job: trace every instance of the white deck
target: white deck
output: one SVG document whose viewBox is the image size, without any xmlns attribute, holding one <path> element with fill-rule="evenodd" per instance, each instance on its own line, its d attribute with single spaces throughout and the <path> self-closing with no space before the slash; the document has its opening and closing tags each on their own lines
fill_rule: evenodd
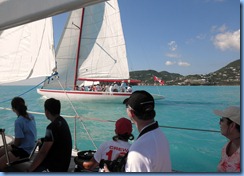
<svg viewBox="0 0 244 176">
<path fill-rule="evenodd" d="M 8 144 L 12 142 L 14 138 L 12 136 L 6 135 L 5 136 L 7 144 Z M 3 143 L 1 135 L 0 138 L 0 147 L 3 146 Z"/>
</svg>

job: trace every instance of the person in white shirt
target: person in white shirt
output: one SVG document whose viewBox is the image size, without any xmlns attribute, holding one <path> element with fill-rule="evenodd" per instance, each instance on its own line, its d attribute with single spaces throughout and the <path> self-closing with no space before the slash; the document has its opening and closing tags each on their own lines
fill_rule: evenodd
<svg viewBox="0 0 244 176">
<path fill-rule="evenodd" d="M 115 81 L 112 89 L 112 92 L 119 92 L 120 90 L 120 88 L 116 82 Z"/>
<path fill-rule="evenodd" d="M 163 132 L 159 129 L 157 121 L 154 120 L 156 113 L 154 109 L 155 104 L 152 95 L 145 91 L 141 90 L 142 91 L 137 91 L 133 92 L 129 98 L 125 99 L 123 103 L 126 104 L 127 112 L 128 115 L 132 121 L 136 126 L 140 134 L 136 140 L 132 144 L 129 150 L 125 167 L 125 172 L 170 172 L 172 171 L 170 155 L 169 145 L 168 141 Z M 107 172 L 109 171 L 107 165 L 103 168 Z"/>
<path fill-rule="evenodd" d="M 125 82 L 123 81 L 122 80 L 120 87 L 120 91 L 122 92 L 126 92 L 126 86 L 127 86 Z"/>
<path fill-rule="evenodd" d="M 126 89 L 126 92 L 132 92 L 132 88 L 129 84 Z"/>
</svg>

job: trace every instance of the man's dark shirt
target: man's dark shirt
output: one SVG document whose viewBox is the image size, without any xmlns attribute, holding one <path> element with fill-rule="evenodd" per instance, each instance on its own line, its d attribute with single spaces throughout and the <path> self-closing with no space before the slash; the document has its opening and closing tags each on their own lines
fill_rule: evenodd
<svg viewBox="0 0 244 176">
<path fill-rule="evenodd" d="M 72 139 L 69 127 L 66 121 L 63 117 L 59 116 L 52 122 L 47 126 L 46 130 L 46 134 L 44 140 L 44 142 L 48 142 L 52 141 L 54 143 L 53 144 L 47 156 L 41 165 L 45 166 L 49 171 L 54 172 L 67 172 L 68 170 L 71 158 L 72 148 Z"/>
</svg>

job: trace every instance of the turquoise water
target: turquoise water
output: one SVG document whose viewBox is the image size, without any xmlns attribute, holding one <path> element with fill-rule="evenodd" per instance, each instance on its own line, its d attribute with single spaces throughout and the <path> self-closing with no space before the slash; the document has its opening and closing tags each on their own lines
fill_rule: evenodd
<svg viewBox="0 0 244 176">
<path fill-rule="evenodd" d="M 235 105 L 240 106 L 240 86 L 163 86 L 159 87 L 147 86 L 134 86 L 134 90 L 142 89 L 157 94 L 159 93 L 165 96 L 165 99 L 156 102 L 156 119 L 159 123 L 162 130 L 168 138 L 170 145 L 170 151 L 173 169 L 178 171 L 189 172 L 216 172 L 216 167 L 220 158 L 220 153 L 222 146 L 228 141 L 219 132 L 210 132 L 169 128 L 170 127 L 190 128 L 219 131 L 219 118 L 212 113 L 213 109 L 222 109 L 229 105 Z M 76 146 L 79 150 L 95 149 L 95 146 L 99 146 L 103 141 L 111 139 L 114 134 L 114 122 L 102 121 L 100 120 L 107 120 L 114 121 L 123 116 L 127 117 L 125 106 L 121 103 L 96 103 L 72 102 L 72 106 L 69 102 L 62 102 L 62 115 L 75 116 L 77 114 L 86 119 L 76 119 L 76 137 L 77 141 Z M 30 86 L 0 86 L 1 95 L 0 102 L 0 107 L 10 108 L 10 104 L 11 98 L 20 94 L 30 89 Z M 43 113 L 43 104 L 45 100 L 37 94 L 35 89 L 22 96 L 25 99 L 28 106 L 28 110 Z M 1 128 L 5 128 L 7 134 L 13 134 L 13 122 L 15 119 L 15 115 L 12 111 L 0 109 L 1 121 Z M 44 136 L 46 126 L 51 122 L 43 115 L 35 115 L 38 129 L 38 137 Z M 74 126 L 75 122 L 74 118 L 66 118 L 74 135 Z M 136 137 L 139 133 L 133 125 L 133 133 Z M 87 130 L 94 142 L 94 146 L 86 132 Z"/>
</svg>

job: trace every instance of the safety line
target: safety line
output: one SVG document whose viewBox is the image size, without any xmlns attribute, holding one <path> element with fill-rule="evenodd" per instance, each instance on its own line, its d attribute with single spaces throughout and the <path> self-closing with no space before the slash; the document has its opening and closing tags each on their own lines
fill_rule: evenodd
<svg viewBox="0 0 244 176">
<path fill-rule="evenodd" d="M 22 93 L 18 95 L 15 96 L 19 97 L 33 90 L 34 89 L 35 89 L 42 84 L 47 80 L 51 78 L 51 77 L 55 75 L 56 74 L 52 74 L 52 75 L 48 77 L 43 81 L 41 82 L 37 85 Z M 8 102 L 12 100 L 12 98 L 10 99 L 8 99 L 0 102 L 0 104 L 3 103 Z"/>
<path fill-rule="evenodd" d="M 181 130 L 188 130 L 195 131 L 210 132 L 214 132 L 218 133 L 221 131 L 215 130 L 201 129 L 191 128 L 179 127 L 171 126 L 159 125 L 159 127 L 164 128 L 169 128 Z M 68 118 L 76 118 L 82 120 L 92 121 L 105 122 L 110 122 L 114 123 L 117 121 L 113 120 L 108 120 L 96 118 L 88 118 L 81 116 L 76 116 L 66 115 L 62 115 L 63 117 Z M 34 114 L 45 115 L 44 113 L 39 112 L 27 111 L 30 113 Z M 0 107 L 0 111 L 1 109 L 4 110 L 12 110 L 9 108 Z"/>
<path fill-rule="evenodd" d="M 77 150 L 76 137 L 76 120 L 78 116 L 79 118 L 79 116 L 75 108 L 72 103 L 72 102 L 69 97 L 66 91 L 59 80 L 58 81 L 58 82 L 60 86 L 63 90 L 65 94 L 68 99 L 69 102 L 76 115 L 74 119 L 75 120 L 74 125 L 74 149 Z M 85 125 L 81 119 L 80 121 L 89 138 L 96 150 L 97 150 L 97 147 L 92 137 L 88 131 Z"/>
</svg>

